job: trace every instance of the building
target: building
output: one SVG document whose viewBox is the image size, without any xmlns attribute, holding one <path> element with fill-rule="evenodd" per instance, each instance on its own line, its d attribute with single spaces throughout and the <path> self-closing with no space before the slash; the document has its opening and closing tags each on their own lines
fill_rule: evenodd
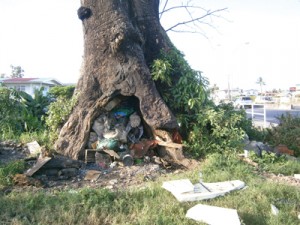
<svg viewBox="0 0 300 225">
<path fill-rule="evenodd" d="M 243 94 L 246 96 L 258 96 L 259 95 L 259 91 L 255 89 L 251 89 L 247 90 L 244 90 Z"/>
<path fill-rule="evenodd" d="M 44 89 L 42 94 L 46 95 L 51 87 L 58 86 L 62 86 L 63 84 L 55 79 L 53 78 L 1 78 L 0 82 L 1 84 L 2 85 L 6 87 L 15 89 L 19 91 L 23 91 L 30 95 L 34 97 L 34 91 L 43 87 Z"/>
</svg>

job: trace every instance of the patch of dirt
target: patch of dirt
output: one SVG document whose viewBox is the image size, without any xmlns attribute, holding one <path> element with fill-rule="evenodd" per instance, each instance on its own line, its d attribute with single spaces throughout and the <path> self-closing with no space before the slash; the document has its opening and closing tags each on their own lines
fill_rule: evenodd
<svg viewBox="0 0 300 225">
<path fill-rule="evenodd" d="M 260 175 L 264 178 L 270 181 L 280 183 L 287 184 L 292 186 L 296 186 L 300 187 L 300 179 L 298 179 L 292 176 L 287 176 L 280 174 L 277 175 L 273 173 L 269 173 L 269 172 L 264 171 L 262 172 L 258 172 L 259 176 Z M 244 156 L 239 157 L 245 162 L 249 164 L 257 169 L 258 169 L 258 163 L 254 162 L 249 158 L 244 158 Z"/>
<path fill-rule="evenodd" d="M 14 142 L 1 142 L 0 145 L 0 165 L 6 164 L 12 161 L 13 161 L 26 158 L 27 153 L 27 149 L 23 148 L 21 144 L 18 144 Z"/>
<path fill-rule="evenodd" d="M 276 174 L 266 172 L 262 172 L 262 174 L 261 175 L 268 180 L 278 183 L 287 184 L 293 186 L 295 186 L 300 187 L 300 179 L 296 179 L 295 177 L 291 176 L 287 176 L 280 174 L 276 175 Z"/>
<path fill-rule="evenodd" d="M 155 180 L 160 177 L 170 173 L 178 173 L 183 169 L 177 168 L 167 169 L 161 164 L 153 162 L 155 160 L 148 158 L 141 160 L 136 164 L 132 166 L 124 166 L 120 163 L 118 164 L 114 164 L 110 167 L 105 169 L 101 168 L 94 163 L 86 164 L 82 162 L 82 166 L 77 171 L 75 176 L 47 176 L 44 174 L 36 174 L 32 177 L 38 181 L 42 181 L 43 187 L 36 187 L 30 184 L 27 186 L 25 180 L 19 181 L 25 186 L 15 186 L 11 189 L 15 191 L 30 190 L 45 189 L 50 191 L 55 190 L 71 190 L 85 187 L 94 188 L 106 188 L 112 190 L 120 190 L 132 187 L 136 187 L 143 186 L 146 182 Z M 26 146 L 22 146 L 15 143 L 7 142 L 0 144 L 0 164 L 6 164 L 10 162 L 28 157 L 29 152 Z M 91 180 L 85 180 L 86 176 L 88 172 L 96 172 L 99 176 Z M 35 164 L 36 160 L 27 162 L 30 169 Z M 24 179 L 25 175 L 19 179 Z M 30 182 L 34 182 L 30 177 Z M 10 192 L 11 188 L 7 191 Z"/>
<path fill-rule="evenodd" d="M 42 188 L 50 191 L 55 190 L 71 190 L 85 187 L 92 188 L 106 188 L 112 190 L 120 190 L 132 187 L 142 187 L 147 181 L 155 181 L 160 177 L 172 173 L 179 173 L 183 171 L 183 169 L 179 168 L 166 169 L 162 164 L 155 163 L 153 159 L 147 158 L 143 161 L 139 161 L 139 163 L 132 166 L 124 166 L 120 163 L 105 169 L 101 168 L 93 163 L 86 164 L 82 162 L 82 167 L 78 168 L 76 175 L 68 177 L 64 176 L 47 176 L 43 174 L 32 176 L 43 183 L 43 187 L 25 186 L 20 187 L 16 186 L 13 187 L 14 191 L 21 191 L 25 189 L 40 189 Z M 27 147 L 13 142 L 2 142 L 0 145 L 0 166 L 16 160 L 25 159 L 29 154 Z M 258 173 L 264 177 L 264 178 L 273 182 L 281 183 L 290 185 L 300 187 L 300 180 L 295 178 L 292 176 L 285 176 L 281 174 L 277 175 L 272 173 L 264 172 Z M 85 180 L 87 173 L 95 171 L 94 172 L 98 174 L 95 179 Z M 32 161 L 27 162 L 30 168 L 35 162 Z M 194 167 L 198 166 L 199 162 Z"/>
</svg>

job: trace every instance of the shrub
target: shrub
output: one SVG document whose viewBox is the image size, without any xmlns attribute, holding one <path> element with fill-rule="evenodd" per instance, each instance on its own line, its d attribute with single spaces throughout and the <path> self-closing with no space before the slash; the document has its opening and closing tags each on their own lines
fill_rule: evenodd
<svg viewBox="0 0 300 225">
<path fill-rule="evenodd" d="M 63 125 L 67 120 L 73 108 L 76 104 L 77 100 L 77 95 L 74 95 L 71 99 L 67 98 L 70 96 L 66 96 L 62 95 L 64 96 L 59 96 L 55 101 L 50 104 L 46 119 L 46 124 L 49 129 L 49 133 L 50 143 L 54 143 L 58 136 L 59 131 Z"/>
<path fill-rule="evenodd" d="M 215 152 L 233 151 L 237 150 L 241 147 L 242 141 L 245 135 L 245 131 L 250 133 L 251 137 L 258 136 L 263 136 L 258 131 L 252 128 L 252 123 L 247 119 L 245 111 L 235 111 L 231 104 L 223 104 L 216 107 L 209 99 L 208 80 L 204 77 L 200 71 L 196 71 L 191 68 L 184 58 L 183 54 L 174 48 L 166 52 L 162 52 L 160 58 L 155 60 L 151 68 L 152 76 L 163 98 L 176 116 L 180 126 L 180 132 L 187 141 L 188 150 L 193 156 L 198 157 L 202 156 L 208 153 Z"/>
<path fill-rule="evenodd" d="M 63 97 L 67 99 L 71 99 L 74 93 L 75 87 L 74 85 L 70 85 L 68 86 L 57 86 L 53 87 L 49 90 L 49 94 L 51 98 L 54 98 Z"/>
<path fill-rule="evenodd" d="M 295 155 L 298 156 L 300 155 L 300 139 L 299 135 L 300 131 L 300 117 L 298 116 L 292 116 L 292 115 L 288 113 L 279 117 L 278 116 L 279 121 L 279 125 L 268 130 L 268 132 L 266 136 L 266 139 L 271 145 L 276 146 L 280 144 L 283 144 L 288 146 L 288 148 L 295 151 Z"/>
<path fill-rule="evenodd" d="M 208 153 L 232 151 L 232 152 L 237 151 L 241 148 L 245 134 L 245 131 L 240 127 L 240 123 L 246 119 L 244 114 L 240 111 L 235 111 L 231 105 L 223 104 L 223 105 L 212 107 L 207 107 L 201 110 L 197 116 L 196 121 L 192 124 L 187 141 L 188 150 L 196 157 L 202 156 Z"/>
</svg>

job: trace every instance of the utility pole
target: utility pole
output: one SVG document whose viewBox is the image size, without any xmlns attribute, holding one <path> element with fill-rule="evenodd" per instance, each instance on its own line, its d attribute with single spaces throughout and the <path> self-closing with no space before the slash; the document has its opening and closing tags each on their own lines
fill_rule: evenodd
<svg viewBox="0 0 300 225">
<path fill-rule="evenodd" d="M 230 102 L 231 100 L 231 95 L 230 82 L 230 75 L 228 75 L 228 96 Z"/>
</svg>

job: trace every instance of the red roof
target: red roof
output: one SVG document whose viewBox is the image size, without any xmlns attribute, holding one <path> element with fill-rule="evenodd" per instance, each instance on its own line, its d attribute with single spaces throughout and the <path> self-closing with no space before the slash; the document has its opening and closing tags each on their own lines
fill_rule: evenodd
<svg viewBox="0 0 300 225">
<path fill-rule="evenodd" d="M 34 80 L 38 78 L 8 78 L 10 79 L 5 79 L 4 78 L 3 83 L 22 83 L 26 82 L 24 83 Z"/>
</svg>

